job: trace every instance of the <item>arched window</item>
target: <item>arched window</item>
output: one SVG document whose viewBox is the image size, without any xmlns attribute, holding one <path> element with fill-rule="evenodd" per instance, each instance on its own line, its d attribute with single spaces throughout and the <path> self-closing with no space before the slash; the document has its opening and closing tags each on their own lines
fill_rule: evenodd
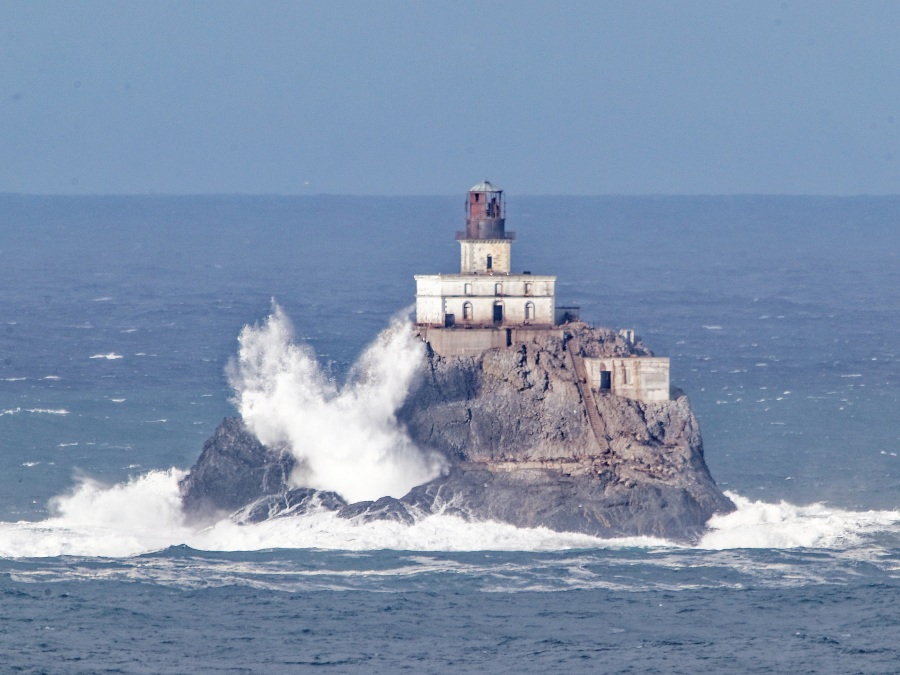
<svg viewBox="0 0 900 675">
<path fill-rule="evenodd" d="M 464 291 L 465 295 L 471 295 L 472 293 L 472 284 L 470 283 L 465 283 L 464 286 Z"/>
<path fill-rule="evenodd" d="M 525 285 L 525 295 L 531 295 L 532 289 L 532 283 L 530 282 L 526 282 Z"/>
<path fill-rule="evenodd" d="M 463 305 L 463 320 L 472 320 L 473 316 L 473 308 L 471 302 L 465 302 Z"/>
<path fill-rule="evenodd" d="M 530 321 L 535 319 L 535 306 L 533 302 L 527 302 L 525 306 L 525 320 Z"/>
</svg>

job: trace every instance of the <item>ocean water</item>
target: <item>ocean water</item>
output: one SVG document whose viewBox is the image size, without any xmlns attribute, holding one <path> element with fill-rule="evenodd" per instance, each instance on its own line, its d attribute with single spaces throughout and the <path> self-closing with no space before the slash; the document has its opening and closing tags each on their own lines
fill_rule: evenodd
<svg viewBox="0 0 900 675">
<path fill-rule="evenodd" d="M 635 329 L 656 353 L 672 357 L 672 380 L 690 395 L 703 430 L 708 467 L 740 508 L 732 515 L 711 521 L 709 534 L 694 548 L 646 538 L 611 540 L 433 516 L 410 527 L 393 523 L 353 524 L 324 513 L 242 527 L 227 520 L 201 530 L 183 521 L 176 486 L 222 417 L 235 413 L 247 391 L 268 393 L 288 434 L 311 433 L 323 461 L 351 473 L 389 426 L 389 413 L 365 403 L 400 396 L 405 382 L 392 367 L 360 386 L 359 363 L 400 364 L 404 355 L 372 342 L 414 300 L 413 274 L 455 270 L 463 197 L 402 198 L 306 197 L 1 197 L 0 202 L 0 671 L 68 673 L 299 672 L 737 672 L 894 673 L 900 665 L 900 198 L 726 197 L 510 197 L 508 223 L 517 233 L 512 266 L 558 276 L 558 301 L 582 306 L 582 316 L 596 325 Z M 276 370 L 261 370 L 254 389 L 235 374 L 249 348 L 238 336 L 266 336 L 267 317 L 282 315 L 284 331 L 263 344 Z M 389 490 L 363 470 L 356 484 Z M 287 373 L 287 390 L 265 384 Z"/>
</svg>

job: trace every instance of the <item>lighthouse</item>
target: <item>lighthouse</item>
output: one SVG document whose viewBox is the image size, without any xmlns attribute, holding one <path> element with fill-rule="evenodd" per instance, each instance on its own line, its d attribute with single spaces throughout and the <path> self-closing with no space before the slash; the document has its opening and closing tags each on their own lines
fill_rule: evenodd
<svg viewBox="0 0 900 675">
<path fill-rule="evenodd" d="M 585 354 L 580 351 L 578 333 L 571 322 L 586 327 L 578 318 L 578 307 L 557 306 L 555 300 L 556 276 L 512 273 L 511 249 L 516 235 L 506 229 L 503 190 L 486 181 L 473 186 L 467 193 L 465 230 L 455 233 L 460 246 L 460 273 L 416 275 L 416 334 L 437 354 L 443 357 L 480 357 L 486 350 L 514 348 L 548 339 L 568 341 L 571 346 L 565 351 L 588 411 L 596 410 L 593 395 L 611 394 L 648 402 L 667 401 L 670 395 L 669 358 L 634 354 Z M 629 345 L 636 341 L 634 331 L 625 330 L 619 332 Z"/>
<path fill-rule="evenodd" d="M 513 327 L 551 327 L 555 325 L 555 276 L 534 275 L 526 271 L 516 275 L 512 271 L 511 250 L 515 235 L 505 228 L 505 207 L 503 190 L 486 181 L 473 186 L 467 193 L 465 230 L 455 233 L 460 246 L 460 273 L 416 276 L 416 323 L 422 327 L 453 329 L 499 329 Z"/>
<path fill-rule="evenodd" d="M 505 232 L 505 220 L 502 190 L 486 181 L 472 187 L 467 194 L 466 207 L 466 229 L 456 234 L 461 247 L 461 274 L 479 273 L 492 274 L 509 274 L 511 244 L 515 234 Z"/>
</svg>

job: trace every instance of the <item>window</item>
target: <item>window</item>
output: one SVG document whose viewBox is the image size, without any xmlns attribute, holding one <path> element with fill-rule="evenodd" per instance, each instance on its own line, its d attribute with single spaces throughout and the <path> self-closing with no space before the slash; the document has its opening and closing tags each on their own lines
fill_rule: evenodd
<svg viewBox="0 0 900 675">
<path fill-rule="evenodd" d="M 499 296 L 502 295 L 502 284 L 500 283 L 496 283 L 495 286 L 495 295 Z"/>
<path fill-rule="evenodd" d="M 472 293 L 472 284 L 470 283 L 465 283 L 464 286 L 464 291 L 465 295 L 471 295 Z"/>
<path fill-rule="evenodd" d="M 493 261 L 491 255 L 487 255 L 486 264 L 486 268 L 491 271 Z"/>
<path fill-rule="evenodd" d="M 532 283 L 530 282 L 526 282 L 525 285 L 525 295 L 530 295 L 532 291 Z"/>
<path fill-rule="evenodd" d="M 471 302 L 465 302 L 463 305 L 463 319 L 468 321 L 472 320 L 473 316 L 473 307 Z"/>
<path fill-rule="evenodd" d="M 527 302 L 525 306 L 525 320 L 528 321 L 534 320 L 535 316 L 535 306 L 533 302 Z"/>
</svg>

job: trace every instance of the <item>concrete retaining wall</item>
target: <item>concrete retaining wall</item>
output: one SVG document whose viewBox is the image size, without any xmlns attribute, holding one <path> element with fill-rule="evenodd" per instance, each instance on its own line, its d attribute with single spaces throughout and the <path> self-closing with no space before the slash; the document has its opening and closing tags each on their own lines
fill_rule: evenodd
<svg viewBox="0 0 900 675">
<path fill-rule="evenodd" d="M 528 342 L 538 337 L 552 334 L 561 338 L 563 330 L 555 328 L 476 328 L 472 329 L 458 328 L 446 329 L 421 327 L 418 334 L 430 345 L 434 352 L 442 356 L 477 356 L 486 350 L 494 348 L 502 348 L 524 342 Z"/>
</svg>

